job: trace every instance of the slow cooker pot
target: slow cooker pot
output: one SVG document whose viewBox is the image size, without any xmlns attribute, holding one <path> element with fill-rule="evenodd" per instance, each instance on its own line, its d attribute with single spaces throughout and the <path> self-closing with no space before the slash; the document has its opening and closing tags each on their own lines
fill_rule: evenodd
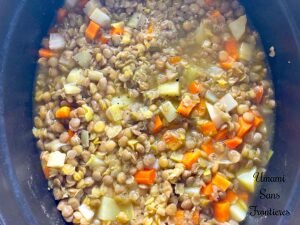
<svg viewBox="0 0 300 225">
<path fill-rule="evenodd" d="M 35 75 L 37 53 L 42 37 L 45 36 L 54 16 L 55 11 L 63 2 L 58 0 L 0 0 L 0 155 L 0 225 L 61 225 L 65 223 L 56 209 L 56 203 L 47 187 L 47 182 L 43 176 L 40 165 L 39 156 L 39 151 L 35 146 L 35 141 L 31 133 L 32 125 L 33 107 L 32 98 Z M 299 31 L 300 23 L 300 0 L 242 0 L 253 25 L 261 35 L 264 47 L 267 54 L 271 46 L 275 46 L 276 58 L 268 58 L 275 87 L 277 104 L 275 133 L 273 148 L 275 153 L 269 165 L 267 176 L 285 176 L 285 183 L 274 182 L 263 183 L 261 188 L 265 188 L 271 193 L 276 193 L 280 194 L 280 199 L 261 199 L 257 197 L 253 204 L 262 209 L 270 209 L 286 210 L 290 212 L 290 216 L 249 216 L 245 224 L 276 225 L 290 224 L 295 225 L 300 224 L 300 208 L 299 204 L 300 188 L 300 102 L 300 35 Z"/>
</svg>

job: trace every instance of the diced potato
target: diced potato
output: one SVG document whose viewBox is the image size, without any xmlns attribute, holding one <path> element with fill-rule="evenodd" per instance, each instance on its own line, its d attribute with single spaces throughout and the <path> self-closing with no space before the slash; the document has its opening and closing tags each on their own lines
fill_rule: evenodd
<svg viewBox="0 0 300 225">
<path fill-rule="evenodd" d="M 179 96 L 180 94 L 180 87 L 179 82 L 169 82 L 171 83 L 166 83 L 158 86 L 158 92 L 159 90 L 160 95 L 167 96 Z"/>
<path fill-rule="evenodd" d="M 55 151 L 50 153 L 48 158 L 47 167 L 54 168 L 62 168 L 64 165 L 66 157 L 66 154 L 64 153 L 58 152 L 60 151 Z"/>
<path fill-rule="evenodd" d="M 240 47 L 239 51 L 239 55 L 240 59 L 248 61 L 251 61 L 253 56 L 254 46 L 251 44 L 244 42 L 243 42 Z"/>
<path fill-rule="evenodd" d="M 85 204 L 81 204 L 78 209 L 79 211 L 86 220 L 89 221 L 94 217 L 95 213 L 89 206 Z"/>
<path fill-rule="evenodd" d="M 173 105 L 170 101 L 167 101 L 163 103 L 159 108 L 162 113 L 167 121 L 170 122 L 172 122 L 177 116 L 176 108 Z"/>
<path fill-rule="evenodd" d="M 99 25 L 104 27 L 108 27 L 110 24 L 111 20 L 109 16 L 101 10 L 98 8 L 94 9 L 94 10 L 90 16 L 90 19 Z"/>
<path fill-rule="evenodd" d="M 79 94 L 81 92 L 81 88 L 77 87 L 75 84 L 69 83 L 71 84 L 65 84 L 64 86 L 64 90 L 66 94 L 73 95 Z"/>
<path fill-rule="evenodd" d="M 248 208 L 247 210 L 247 205 L 243 202 L 240 200 L 238 201 L 234 204 L 230 206 L 230 212 L 231 218 L 237 221 L 237 222 L 241 222 L 246 218 L 247 212 Z"/>
<path fill-rule="evenodd" d="M 255 174 L 257 170 L 256 167 L 251 168 L 253 169 L 248 170 L 244 170 L 237 173 L 237 178 L 240 183 L 248 190 L 251 192 L 254 192 L 256 184 L 255 178 L 254 175 Z"/>
<path fill-rule="evenodd" d="M 244 34 L 246 30 L 247 18 L 245 14 L 244 16 L 242 16 L 237 19 L 229 24 L 229 27 L 232 34 L 236 40 L 240 40 Z"/>
<path fill-rule="evenodd" d="M 229 92 L 228 94 L 227 94 L 221 98 L 218 102 L 223 105 L 225 106 L 225 110 L 226 112 L 230 112 L 232 110 L 236 107 L 237 107 L 238 103 L 237 102 L 232 96 Z"/>
</svg>

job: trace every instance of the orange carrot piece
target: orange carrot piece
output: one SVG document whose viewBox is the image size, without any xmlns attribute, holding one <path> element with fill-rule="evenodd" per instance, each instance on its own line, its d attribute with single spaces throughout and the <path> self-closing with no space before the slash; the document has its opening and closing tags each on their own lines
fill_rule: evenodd
<svg viewBox="0 0 300 225">
<path fill-rule="evenodd" d="M 168 61 L 169 63 L 174 65 L 180 62 L 181 61 L 181 57 L 179 56 L 172 56 L 170 57 L 169 57 Z"/>
<path fill-rule="evenodd" d="M 153 24 L 151 23 L 150 23 L 147 29 L 147 34 L 152 34 L 154 30 Z"/>
<path fill-rule="evenodd" d="M 109 40 L 109 39 L 102 35 L 101 35 L 99 39 L 99 41 L 103 44 L 108 44 Z"/>
<path fill-rule="evenodd" d="M 229 187 L 230 187 L 231 183 L 228 179 L 218 173 L 213 177 L 212 182 L 212 184 L 216 186 L 221 190 L 225 192 Z"/>
<path fill-rule="evenodd" d="M 220 130 L 214 137 L 214 140 L 219 141 L 225 140 L 228 136 L 228 129 L 224 129 Z"/>
<path fill-rule="evenodd" d="M 254 100 L 256 104 L 260 104 L 262 101 L 264 93 L 264 89 L 263 86 L 256 86 L 254 89 L 255 93 L 255 97 Z"/>
<path fill-rule="evenodd" d="M 184 223 L 185 217 L 184 219 L 185 215 L 185 212 L 182 210 L 177 210 L 177 211 L 174 217 L 174 225 L 183 225 Z"/>
<path fill-rule="evenodd" d="M 198 81 L 194 81 L 191 83 L 190 84 L 188 88 L 189 92 L 193 94 L 202 94 L 205 90 L 205 88 L 203 84 L 202 84 Z"/>
<path fill-rule="evenodd" d="M 97 37 L 96 36 L 98 33 L 100 29 L 100 26 L 94 22 L 92 21 L 91 20 L 85 32 L 85 35 L 88 39 L 93 40 Z"/>
<path fill-rule="evenodd" d="M 262 117 L 255 115 L 254 121 L 253 124 L 255 128 L 256 126 L 256 128 L 260 126 L 263 122 L 264 121 Z"/>
<path fill-rule="evenodd" d="M 205 141 L 205 142 L 201 144 L 201 149 L 206 152 L 206 154 L 210 155 L 210 154 L 214 152 L 214 149 L 212 140 L 208 140 L 210 141 Z"/>
<path fill-rule="evenodd" d="M 251 123 L 247 123 L 241 116 L 239 119 L 239 123 L 240 127 L 237 133 L 237 137 L 243 138 L 247 132 L 251 129 L 253 125 Z"/>
<path fill-rule="evenodd" d="M 195 211 L 192 216 L 192 221 L 193 225 L 199 225 L 200 221 L 200 215 L 198 211 Z"/>
<path fill-rule="evenodd" d="M 210 6 L 214 4 L 215 0 L 204 0 L 205 4 Z"/>
<path fill-rule="evenodd" d="M 194 110 L 196 114 L 196 115 L 201 117 L 205 116 L 207 108 L 206 106 L 206 102 L 205 99 L 201 98 L 200 101 L 200 103 L 199 103 L 195 106 Z"/>
<path fill-rule="evenodd" d="M 163 125 L 162 121 L 159 115 L 155 115 L 153 119 L 153 124 L 154 124 L 152 132 L 153 133 L 155 134 L 159 132 L 163 126 Z"/>
<path fill-rule="evenodd" d="M 214 216 L 217 221 L 221 222 L 225 222 L 229 220 L 230 218 L 230 203 L 225 201 L 221 201 L 214 204 Z"/>
<path fill-rule="evenodd" d="M 234 149 L 238 147 L 243 141 L 242 138 L 238 137 L 233 137 L 233 138 L 225 140 L 225 142 L 224 142 L 226 146 L 230 149 Z"/>
<path fill-rule="evenodd" d="M 57 119 L 68 119 L 70 116 L 71 108 L 67 106 L 62 106 L 64 107 L 61 107 L 56 111 L 55 116 Z"/>
<path fill-rule="evenodd" d="M 238 198 L 242 200 L 246 203 L 250 202 L 249 201 L 249 194 L 246 192 L 242 192 L 237 194 Z"/>
<path fill-rule="evenodd" d="M 78 5 L 80 8 L 83 8 L 89 0 L 79 0 Z"/>
<path fill-rule="evenodd" d="M 217 129 L 214 123 L 210 121 L 207 122 L 199 125 L 199 129 L 201 133 L 202 131 L 203 135 L 208 136 L 213 136 L 217 134 Z"/>
<path fill-rule="evenodd" d="M 189 152 L 184 154 L 182 161 L 182 162 L 185 166 L 187 170 L 188 169 L 190 170 L 192 168 L 193 164 L 197 162 L 200 156 L 200 152 L 198 151 L 194 151 L 196 152 Z"/>
<path fill-rule="evenodd" d="M 67 10 L 63 8 L 59 8 L 61 9 L 58 9 L 56 17 L 57 22 L 61 23 L 61 21 L 62 23 L 65 17 L 66 17 L 68 12 L 67 11 Z"/>
<path fill-rule="evenodd" d="M 220 17 L 221 15 L 220 11 L 218 10 L 213 10 L 210 14 L 211 17 L 216 19 Z"/>
<path fill-rule="evenodd" d="M 182 116 L 187 117 L 189 116 L 193 109 L 197 104 L 197 102 L 193 101 L 190 96 L 186 95 L 182 100 L 180 104 L 177 109 L 177 112 L 182 115 Z"/>
<path fill-rule="evenodd" d="M 48 49 L 41 48 L 43 49 L 40 49 L 38 53 L 39 53 L 39 57 L 48 58 L 50 58 L 56 55 L 57 54 L 53 51 Z"/>
<path fill-rule="evenodd" d="M 150 169 L 152 170 L 142 170 L 138 171 L 135 175 L 135 181 L 139 184 L 151 185 L 154 184 L 156 176 L 156 173 L 154 169 Z"/>
<path fill-rule="evenodd" d="M 220 65 L 223 69 L 228 70 L 232 68 L 233 67 L 233 63 L 235 62 L 234 58 L 233 58 L 229 56 L 227 60 L 223 62 L 220 62 Z"/>
<path fill-rule="evenodd" d="M 111 35 L 123 35 L 125 31 L 124 28 L 125 27 L 112 27 L 111 31 Z"/>
<path fill-rule="evenodd" d="M 42 167 L 42 168 L 45 178 L 47 178 L 48 179 L 50 175 L 50 171 L 49 167 L 45 166 Z"/>
<path fill-rule="evenodd" d="M 236 193 L 231 190 L 228 190 L 226 194 L 226 196 L 224 200 L 231 203 L 237 200 L 238 197 Z"/>
<path fill-rule="evenodd" d="M 224 46 L 225 50 L 229 55 L 231 57 L 235 60 L 237 60 L 239 56 L 238 49 L 238 44 L 236 40 L 232 38 L 233 39 L 230 39 L 226 41 L 225 40 Z"/>
<path fill-rule="evenodd" d="M 201 194 L 205 195 L 206 196 L 210 196 L 213 192 L 213 188 L 212 183 L 210 183 L 205 186 L 201 188 Z"/>
<path fill-rule="evenodd" d="M 71 139 L 75 134 L 76 133 L 71 130 L 68 130 L 68 141 L 72 140 Z"/>
</svg>

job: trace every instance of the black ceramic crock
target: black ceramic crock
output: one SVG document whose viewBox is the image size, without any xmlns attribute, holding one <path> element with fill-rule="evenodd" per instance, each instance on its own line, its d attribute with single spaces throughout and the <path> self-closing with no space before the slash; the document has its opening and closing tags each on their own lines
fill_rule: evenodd
<svg viewBox="0 0 300 225">
<path fill-rule="evenodd" d="M 61 225 L 65 224 L 63 220 L 56 209 L 56 203 L 47 188 L 47 182 L 44 178 L 41 169 L 39 159 L 39 151 L 36 147 L 31 131 L 32 127 L 32 105 L 33 88 L 35 76 L 37 53 L 42 37 L 46 35 L 48 29 L 53 19 L 55 10 L 63 3 L 58 0 L 0 0 L 0 225 Z M 300 147 L 300 35 L 299 31 L 300 23 L 300 0 L 242 0 L 251 21 L 262 37 L 263 43 L 266 53 L 271 46 L 276 46 L 276 58 L 268 58 L 272 73 L 275 87 L 277 104 L 275 133 L 273 149 L 275 153 L 270 163 L 267 175 L 272 176 L 285 176 L 286 183 L 264 183 L 261 188 L 265 188 L 270 192 L 276 192 L 280 194 L 280 199 L 274 200 L 263 200 L 257 197 L 253 204 L 265 209 L 271 208 L 284 210 L 288 210 L 291 214 L 290 216 L 249 216 L 245 224 L 274 225 L 300 225 L 299 197 L 300 193 L 299 177 Z"/>
</svg>

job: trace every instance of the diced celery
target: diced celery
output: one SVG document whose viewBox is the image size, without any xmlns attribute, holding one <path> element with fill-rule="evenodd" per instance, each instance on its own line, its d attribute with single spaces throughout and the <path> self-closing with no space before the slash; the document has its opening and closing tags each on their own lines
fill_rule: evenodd
<svg viewBox="0 0 300 225">
<path fill-rule="evenodd" d="M 199 67 L 195 65 L 190 64 L 188 65 L 187 65 L 185 69 L 183 74 L 184 78 L 184 82 L 188 84 L 190 83 L 201 76 L 201 73 L 203 73 L 202 69 Z"/>
<path fill-rule="evenodd" d="M 163 103 L 159 108 L 162 113 L 168 122 L 172 122 L 177 116 L 176 108 L 173 105 L 170 101 L 167 101 Z"/>
<path fill-rule="evenodd" d="M 105 165 L 104 161 L 100 159 L 93 154 L 92 154 L 90 158 L 86 164 L 88 166 L 92 168 L 95 168 Z"/>
<path fill-rule="evenodd" d="M 160 94 L 160 95 L 167 96 L 179 96 L 180 94 L 180 87 L 179 82 L 172 82 L 168 83 L 162 84 L 158 86 L 158 90 Z"/>
</svg>

